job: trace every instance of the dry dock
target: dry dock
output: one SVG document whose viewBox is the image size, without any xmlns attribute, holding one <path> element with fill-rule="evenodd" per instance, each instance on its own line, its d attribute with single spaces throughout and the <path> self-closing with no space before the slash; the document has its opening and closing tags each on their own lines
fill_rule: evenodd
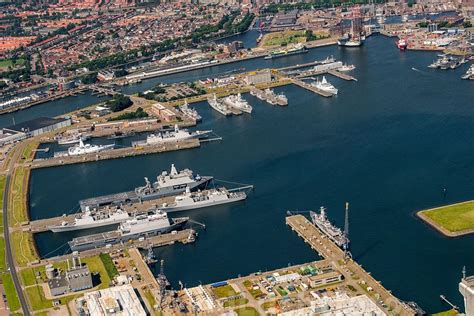
<svg viewBox="0 0 474 316">
<path fill-rule="evenodd" d="M 58 157 L 46 159 L 38 159 L 33 161 L 30 165 L 31 169 L 40 168 L 52 167 L 56 166 L 88 162 L 129 157 L 133 156 L 158 153 L 200 147 L 200 143 L 198 139 L 189 140 L 166 144 L 158 145 L 152 145 L 133 147 L 122 148 L 109 150 L 97 153 L 93 153 L 74 156 Z"/>
<path fill-rule="evenodd" d="M 321 231 L 302 215 L 294 215 L 286 217 L 286 224 L 290 226 L 299 236 L 324 258 L 329 260 L 338 266 L 344 261 L 344 252 L 333 242 L 326 237 Z M 350 278 L 357 279 L 362 282 L 363 281 L 367 289 L 370 287 L 371 289 L 369 293 L 373 297 L 379 297 L 378 304 L 382 307 L 385 305 L 392 308 L 392 313 L 400 315 L 416 315 L 408 306 L 401 302 L 386 289 L 357 263 L 351 259 L 344 263 L 346 269 L 341 269 L 341 271 L 350 271 L 345 273 L 346 278 Z"/>
</svg>

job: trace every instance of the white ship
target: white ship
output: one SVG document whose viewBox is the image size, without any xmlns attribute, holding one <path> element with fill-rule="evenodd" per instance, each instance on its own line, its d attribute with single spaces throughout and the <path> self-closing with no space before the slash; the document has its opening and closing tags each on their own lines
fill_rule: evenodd
<svg viewBox="0 0 474 316">
<path fill-rule="evenodd" d="M 208 98 L 208 102 L 211 107 L 218 112 L 226 116 L 231 115 L 232 113 L 224 103 L 224 102 L 216 97 L 216 93 L 215 95 L 214 93 L 212 98 Z"/>
<path fill-rule="evenodd" d="M 179 229 L 183 227 L 190 218 L 177 218 L 170 220 L 165 212 L 150 210 L 149 212 L 134 216 L 134 217 L 120 224 L 117 230 L 109 232 L 96 234 L 75 238 L 68 243 L 72 251 L 82 251 L 120 243 L 124 243 L 144 237 L 149 237 Z"/>
<path fill-rule="evenodd" d="M 246 199 L 247 195 L 245 192 L 229 192 L 226 188 L 216 189 L 210 190 L 205 193 L 201 192 L 196 192 L 192 193 L 188 190 L 183 194 L 176 197 L 174 203 L 167 205 L 166 203 L 158 209 L 168 212 L 181 211 L 194 209 L 213 206 L 217 205 L 230 203 L 240 201 Z"/>
<path fill-rule="evenodd" d="M 60 225 L 50 226 L 47 228 L 53 232 L 62 232 L 80 230 L 112 225 L 121 223 L 131 218 L 128 213 L 120 209 L 110 209 L 108 208 L 106 209 L 99 210 L 92 212 L 88 209 L 83 213 L 79 213 L 74 219 L 73 221 L 63 221 Z"/>
<path fill-rule="evenodd" d="M 321 90 L 337 95 L 338 91 L 333 85 L 326 80 L 325 76 L 324 75 L 321 81 L 317 80 L 317 81 L 312 83 L 313 86 Z"/>
<path fill-rule="evenodd" d="M 343 72 L 346 72 L 351 71 L 355 69 L 355 67 L 356 66 L 352 65 L 343 64 L 343 66 L 336 70 Z"/>
<path fill-rule="evenodd" d="M 84 144 L 83 140 L 79 138 L 79 144 L 68 148 L 67 154 L 70 156 L 83 155 L 81 154 L 95 153 L 103 151 L 108 149 L 112 149 L 115 145 L 115 144 L 100 145 Z"/>
<path fill-rule="evenodd" d="M 179 106 L 178 109 L 186 116 L 196 121 L 197 122 L 199 122 L 203 119 L 202 118 L 194 108 L 190 108 L 188 105 L 188 103 L 186 99 L 184 103 L 184 104 Z"/>
<path fill-rule="evenodd" d="M 181 141 L 182 140 L 205 137 L 207 135 L 212 132 L 211 130 L 201 131 L 190 132 L 186 129 L 179 129 L 178 125 L 175 125 L 174 130 L 170 131 L 160 131 L 154 134 L 147 135 L 146 144 L 150 145 L 164 143 Z"/>
<path fill-rule="evenodd" d="M 59 135 L 55 137 L 55 139 L 59 145 L 75 144 L 79 142 L 81 138 L 84 141 L 90 138 L 90 136 L 83 135 L 79 133 L 78 134 L 66 135 Z"/>
<path fill-rule="evenodd" d="M 237 109 L 247 113 L 251 113 L 253 109 L 251 105 L 244 99 L 242 97 L 240 93 L 236 94 L 238 95 L 231 95 L 223 99 L 224 104 L 228 106 L 233 107 Z"/>
<path fill-rule="evenodd" d="M 474 80 L 474 64 L 472 65 L 471 65 L 469 69 L 466 72 L 461 78 L 466 80 L 471 79 L 469 80 Z"/>
</svg>

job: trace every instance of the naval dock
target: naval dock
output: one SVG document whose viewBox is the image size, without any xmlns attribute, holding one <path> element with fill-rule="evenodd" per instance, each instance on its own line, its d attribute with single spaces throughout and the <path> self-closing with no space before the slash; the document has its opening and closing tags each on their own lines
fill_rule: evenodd
<svg viewBox="0 0 474 316">
<path fill-rule="evenodd" d="M 359 283 L 363 282 L 365 289 L 372 289 L 367 291 L 368 295 L 377 298 L 377 304 L 385 310 L 390 309 L 390 314 L 407 315 L 415 315 L 415 312 L 408 306 L 399 300 L 388 290 L 381 285 L 381 282 L 376 280 L 356 262 L 351 259 L 347 259 L 343 250 L 339 247 L 325 235 L 305 217 L 301 215 L 291 215 L 286 218 L 286 224 L 290 226 L 305 242 L 321 256 L 325 259 L 329 260 L 335 265 L 341 267 L 340 271 L 344 274 L 345 278 L 357 279 Z"/>
<path fill-rule="evenodd" d="M 62 165 L 90 162 L 96 161 L 129 157 L 140 155 L 151 154 L 178 150 L 195 148 L 200 147 L 200 141 L 197 139 L 190 139 L 177 142 L 154 145 L 150 145 L 142 146 L 121 148 L 108 150 L 96 153 L 91 153 L 72 156 L 58 157 L 43 159 L 36 159 L 28 165 L 33 169 L 52 167 Z"/>
</svg>

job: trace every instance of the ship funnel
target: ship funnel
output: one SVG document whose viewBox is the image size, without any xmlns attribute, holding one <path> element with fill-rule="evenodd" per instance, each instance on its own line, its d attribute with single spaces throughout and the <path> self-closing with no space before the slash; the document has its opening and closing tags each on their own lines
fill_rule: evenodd
<svg viewBox="0 0 474 316">
<path fill-rule="evenodd" d="M 179 128 L 177 124 L 175 124 L 174 129 L 176 133 L 179 132 Z"/>
<path fill-rule="evenodd" d="M 82 138 L 83 137 L 79 138 L 79 147 L 84 147 L 84 143 L 82 139 Z"/>
</svg>

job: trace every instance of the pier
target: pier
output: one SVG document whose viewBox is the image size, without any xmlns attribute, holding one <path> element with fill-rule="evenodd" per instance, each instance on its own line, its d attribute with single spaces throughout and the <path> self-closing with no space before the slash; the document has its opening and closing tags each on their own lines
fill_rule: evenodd
<svg viewBox="0 0 474 316">
<path fill-rule="evenodd" d="M 200 147 L 200 143 L 198 139 L 193 139 L 172 143 L 131 147 L 108 150 L 96 153 L 91 153 L 72 156 L 59 157 L 44 159 L 39 159 L 33 160 L 30 165 L 31 169 L 43 168 L 64 165 L 88 162 L 121 158 L 149 154 L 153 154 L 158 153 L 178 150 L 195 148 Z"/>
<path fill-rule="evenodd" d="M 373 297 L 378 297 L 377 304 L 384 309 L 391 308 L 393 312 L 399 315 L 416 315 L 406 304 L 401 302 L 386 289 L 381 284 L 381 282 L 376 280 L 358 264 L 351 259 L 346 259 L 344 251 L 328 238 L 314 225 L 306 218 L 301 215 L 293 215 L 286 217 L 286 224 L 290 226 L 307 244 L 321 256 L 325 259 L 330 260 L 335 266 L 343 266 L 340 270 L 344 275 L 346 279 L 357 279 L 359 284 L 364 287 L 368 294 Z"/>
</svg>

